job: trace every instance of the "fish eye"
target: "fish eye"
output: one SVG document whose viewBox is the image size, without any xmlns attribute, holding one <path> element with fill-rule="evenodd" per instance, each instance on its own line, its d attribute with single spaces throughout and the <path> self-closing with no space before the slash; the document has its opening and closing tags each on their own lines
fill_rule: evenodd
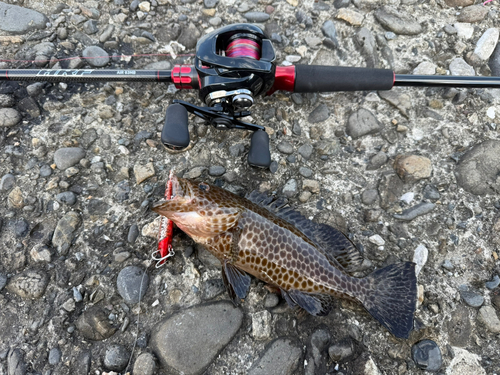
<svg viewBox="0 0 500 375">
<path fill-rule="evenodd" d="M 209 185 L 205 183 L 200 183 L 199 185 L 199 189 L 202 191 L 208 191 L 209 189 Z"/>
</svg>

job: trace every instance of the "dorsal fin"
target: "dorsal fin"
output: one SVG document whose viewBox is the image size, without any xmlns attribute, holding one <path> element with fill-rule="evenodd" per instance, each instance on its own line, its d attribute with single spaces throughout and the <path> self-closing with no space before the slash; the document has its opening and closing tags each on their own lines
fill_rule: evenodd
<svg viewBox="0 0 500 375">
<path fill-rule="evenodd" d="M 293 225 L 319 247 L 335 266 L 341 265 L 346 272 L 352 273 L 358 270 L 363 261 L 362 255 L 352 242 L 340 231 L 328 225 L 314 223 L 299 212 L 291 208 L 286 206 L 287 202 L 286 198 L 279 198 L 275 199 L 266 193 L 261 193 L 257 191 L 253 191 L 245 197 L 252 202 L 267 209 L 282 219 Z"/>
<path fill-rule="evenodd" d="M 352 241 L 342 232 L 326 224 L 318 224 L 314 237 L 319 246 L 326 251 L 327 256 L 331 256 L 337 260 L 344 268 L 348 273 L 352 273 L 358 271 L 363 261 L 363 257 Z"/>
</svg>

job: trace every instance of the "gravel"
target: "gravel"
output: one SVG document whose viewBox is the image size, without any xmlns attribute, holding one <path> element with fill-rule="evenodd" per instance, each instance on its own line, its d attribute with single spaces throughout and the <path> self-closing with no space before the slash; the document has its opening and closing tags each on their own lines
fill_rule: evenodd
<svg viewBox="0 0 500 375">
<path fill-rule="evenodd" d="M 278 92 L 257 98 L 246 121 L 265 126 L 269 135 L 272 165 L 269 171 L 250 168 L 246 161 L 251 133 L 240 130 L 222 131 L 202 124 L 189 115 L 190 149 L 175 154 L 164 151 L 160 138 L 165 108 L 174 98 L 202 106 L 196 91 L 153 82 L 63 83 L 1 81 L 0 90 L 0 214 L 0 324 L 4 346 L 0 345 L 0 374 L 18 368 L 34 374 L 63 373 L 80 374 L 112 372 L 102 364 L 111 344 L 132 350 L 137 322 L 140 333 L 129 370 L 135 373 L 171 373 L 195 369 L 187 359 L 204 357 L 202 373 L 326 374 L 387 373 L 421 374 L 412 357 L 412 344 L 431 338 L 442 351 L 441 373 L 491 374 L 500 368 L 497 327 L 500 302 L 498 294 L 499 200 L 499 90 L 485 89 L 396 87 L 387 91 L 315 93 Z M 0 68 L 111 69 L 170 70 L 176 64 L 192 65 L 197 40 L 218 27 L 241 22 L 256 22 L 272 39 L 278 65 L 307 64 L 385 68 L 400 74 L 472 75 L 479 76 L 500 75 L 500 48 L 496 37 L 498 2 L 482 5 L 471 0 L 448 0 L 440 2 L 358 0 L 261 2 L 251 1 L 136 1 L 74 2 L 65 6 L 54 1 L 8 2 L 0 0 L 0 7 L 20 11 L 15 26 L 20 34 L 0 30 L 2 60 L 36 60 L 38 62 L 0 62 Z M 398 261 L 417 261 L 420 296 L 410 341 L 397 343 L 373 318 L 341 300 L 327 317 L 301 316 L 258 279 L 253 279 L 248 298 L 235 309 L 230 301 L 220 274 L 220 262 L 175 227 L 173 241 L 174 256 L 157 269 L 150 255 L 157 247 L 157 215 L 148 209 L 162 197 L 170 168 L 180 176 L 206 180 L 240 195 L 257 189 L 288 200 L 288 204 L 316 222 L 338 227 L 364 252 L 363 274 Z M 226 306 L 214 315 L 195 315 L 196 324 L 173 341 L 180 352 L 161 342 L 168 362 L 155 354 L 154 335 L 165 324 L 218 304 Z M 133 277 L 118 283 L 118 274 L 129 266 L 147 271 L 149 286 L 140 303 L 134 302 L 139 282 Z M 218 350 L 209 350 L 203 333 L 210 329 Z M 0 29 L 14 20 L 0 12 Z M 102 58 L 87 60 L 89 49 Z M 236 322 L 223 319 L 234 313 L 240 316 Z M 62 354 L 57 364 L 54 358 L 57 348 Z"/>
</svg>

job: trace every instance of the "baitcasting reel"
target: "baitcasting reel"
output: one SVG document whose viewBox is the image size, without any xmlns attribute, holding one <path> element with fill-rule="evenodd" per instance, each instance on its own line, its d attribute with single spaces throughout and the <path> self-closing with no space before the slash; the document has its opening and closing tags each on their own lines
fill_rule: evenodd
<svg viewBox="0 0 500 375">
<path fill-rule="evenodd" d="M 269 137 L 262 126 L 243 122 L 239 119 L 250 115 L 249 109 L 258 95 L 269 95 L 278 90 L 301 93 L 347 91 L 364 91 L 389 90 L 394 86 L 423 86 L 481 88 L 500 88 L 500 77 L 395 74 L 393 70 L 368 68 L 304 65 L 280 67 L 275 65 L 275 53 L 271 42 L 259 27 L 249 24 L 234 24 L 216 30 L 200 39 L 197 45 L 194 65 L 177 65 L 171 70 L 55 69 L 0 69 L 0 80 L 64 82 L 85 82 L 108 81 L 174 83 L 178 89 L 198 89 L 200 98 L 207 106 L 201 107 L 176 99 L 168 108 L 161 136 L 162 143 L 170 150 L 182 150 L 188 147 L 190 140 L 188 129 L 188 112 L 200 117 L 208 124 L 218 129 L 241 129 L 253 131 L 248 159 L 250 165 L 265 168 L 270 167 Z"/>
<path fill-rule="evenodd" d="M 204 36 L 197 44 L 194 66 L 175 66 L 172 75 L 175 86 L 181 89 L 199 87 L 199 97 L 208 107 L 201 107 L 179 100 L 174 100 L 167 110 L 165 122 L 160 139 L 166 148 L 173 150 L 182 150 L 189 146 L 189 136 L 187 111 L 204 119 L 207 125 L 211 125 L 218 129 L 241 129 L 253 131 L 248 159 L 249 165 L 266 168 L 271 164 L 269 148 L 269 137 L 262 126 L 243 122 L 238 119 L 250 115 L 249 108 L 254 104 L 254 97 L 268 92 L 273 85 L 275 77 L 275 53 L 271 42 L 258 27 L 248 24 L 237 24 L 224 27 Z"/>
</svg>

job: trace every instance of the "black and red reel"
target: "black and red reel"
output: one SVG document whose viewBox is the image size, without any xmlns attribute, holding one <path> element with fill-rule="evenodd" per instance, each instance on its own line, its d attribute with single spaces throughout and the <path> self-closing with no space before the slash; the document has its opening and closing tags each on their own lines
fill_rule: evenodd
<svg viewBox="0 0 500 375">
<path fill-rule="evenodd" d="M 172 79 L 177 88 L 191 88 L 199 85 L 199 97 L 208 107 L 200 107 L 176 99 L 168 109 L 161 138 L 165 147 L 171 150 L 182 150 L 188 147 L 190 142 L 187 121 L 187 111 L 204 119 L 206 123 L 220 129 L 241 129 L 253 131 L 248 158 L 249 165 L 266 168 L 271 164 L 269 148 L 269 137 L 262 126 L 242 122 L 238 119 L 250 115 L 249 108 L 254 104 L 254 97 L 265 94 L 272 88 L 275 77 L 275 52 L 271 42 L 258 26 L 247 24 L 237 24 L 224 27 L 204 36 L 197 44 L 194 66 L 175 66 L 172 72 Z"/>
</svg>

